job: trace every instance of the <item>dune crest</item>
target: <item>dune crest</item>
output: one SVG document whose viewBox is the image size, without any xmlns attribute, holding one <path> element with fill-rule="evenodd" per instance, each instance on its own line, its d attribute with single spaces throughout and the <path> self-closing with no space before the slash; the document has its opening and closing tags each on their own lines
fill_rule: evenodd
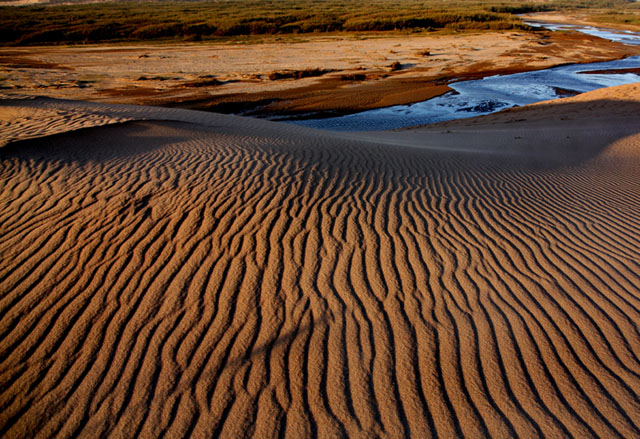
<svg viewBox="0 0 640 439">
<path fill-rule="evenodd" d="M 188 111 L 36 99 L 3 104 L 3 110 L 36 117 L 26 136 L 53 134 L 10 144 L 0 150 L 0 438 L 199 438 L 222 437 L 483 438 L 640 437 L 640 169 L 639 86 L 624 86 L 481 118 L 391 133 L 336 134 L 259 120 Z M 61 133 L 57 119 L 76 121 L 73 132 Z M 91 119 L 70 114 L 101 114 Z"/>
</svg>

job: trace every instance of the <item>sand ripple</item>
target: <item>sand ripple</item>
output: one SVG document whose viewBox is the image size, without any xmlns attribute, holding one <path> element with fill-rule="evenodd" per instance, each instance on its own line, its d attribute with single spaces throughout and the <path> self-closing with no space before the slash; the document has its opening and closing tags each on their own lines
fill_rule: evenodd
<svg viewBox="0 0 640 439">
<path fill-rule="evenodd" d="M 623 438 L 640 437 L 640 145 L 637 126 L 608 124 L 615 138 L 595 136 L 587 157 L 561 154 L 557 160 L 530 161 L 531 150 L 521 156 L 465 153 L 485 129 L 494 134 L 498 122 L 504 139 L 527 124 L 488 118 L 457 135 L 461 150 L 396 146 L 382 136 L 375 142 L 267 122 L 184 111 L 103 106 L 107 119 L 139 120 L 16 143 L 0 149 L 0 438 L 237 438 L 314 437 Z M 583 98 L 564 133 L 577 136 L 602 100 Z M 447 145 L 447 134 L 416 131 L 402 141 Z M 537 115 L 540 107 L 511 113 L 512 121 Z M 72 103 L 47 101 L 61 112 Z M 621 112 L 639 108 L 628 100 Z M 564 140 L 564 149 L 581 146 Z"/>
</svg>

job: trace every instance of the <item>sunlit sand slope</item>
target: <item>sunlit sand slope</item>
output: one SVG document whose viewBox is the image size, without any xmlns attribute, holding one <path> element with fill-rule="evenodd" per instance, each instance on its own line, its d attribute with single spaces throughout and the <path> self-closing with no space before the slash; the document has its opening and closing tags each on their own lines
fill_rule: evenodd
<svg viewBox="0 0 640 439">
<path fill-rule="evenodd" d="M 64 111 L 80 130 L 10 144 L 0 149 L 0 435 L 5 438 L 430 438 L 640 438 L 640 162 L 640 87 L 627 86 L 480 119 L 397 133 L 352 135 L 326 133 L 264 121 L 177 110 L 111 106 L 48 100 L 4 101 L 4 112 Z M 74 118 L 73 111 L 113 116 Z M 48 134 L 45 128 L 33 126 L 29 136 Z M 119 118 L 135 121 L 96 128 Z"/>
</svg>

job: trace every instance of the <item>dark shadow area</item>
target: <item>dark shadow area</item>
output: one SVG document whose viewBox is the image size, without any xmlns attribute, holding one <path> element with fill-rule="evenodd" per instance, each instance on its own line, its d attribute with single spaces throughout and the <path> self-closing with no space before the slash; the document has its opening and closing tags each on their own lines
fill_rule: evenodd
<svg viewBox="0 0 640 439">
<path fill-rule="evenodd" d="M 556 102 L 542 106 L 513 108 L 495 114 L 394 131 L 336 133 L 280 123 L 275 132 L 262 123 L 255 124 L 248 118 L 245 126 L 241 117 L 226 130 L 245 136 L 277 140 L 237 145 L 243 148 L 258 149 L 277 156 L 285 155 L 295 160 L 302 169 L 324 170 L 342 179 L 370 174 L 381 175 L 422 176 L 438 163 L 455 161 L 460 170 L 500 164 L 513 169 L 550 169 L 561 166 L 575 166 L 600 155 L 614 142 L 640 132 L 640 101 L 604 99 L 585 102 Z M 0 159 L 15 157 L 27 159 L 84 162 L 94 162 L 128 157 L 198 137 L 200 133 L 218 132 L 215 127 L 172 121 L 138 121 L 85 129 L 12 143 L 0 149 Z"/>
<path fill-rule="evenodd" d="M 149 131 L 153 128 L 154 122 L 131 121 L 96 127 L 83 128 L 63 133 L 14 142 L 0 148 L 0 160 L 11 158 L 68 162 L 97 162 L 128 157 L 148 152 L 168 144 L 184 141 L 185 137 L 175 136 L 148 136 Z"/>
<path fill-rule="evenodd" d="M 268 358 L 272 351 L 279 346 L 287 346 L 288 351 L 291 347 L 292 343 L 299 338 L 303 338 L 307 339 L 306 343 L 310 343 L 308 339 L 314 331 L 325 328 L 328 324 L 326 317 L 322 317 L 319 319 L 313 320 L 311 324 L 303 324 L 288 332 L 281 333 L 278 337 L 261 344 L 253 345 L 244 355 L 233 358 L 229 358 L 225 366 L 233 368 L 240 366 L 246 362 L 250 362 L 255 358 L 266 354 Z"/>
</svg>

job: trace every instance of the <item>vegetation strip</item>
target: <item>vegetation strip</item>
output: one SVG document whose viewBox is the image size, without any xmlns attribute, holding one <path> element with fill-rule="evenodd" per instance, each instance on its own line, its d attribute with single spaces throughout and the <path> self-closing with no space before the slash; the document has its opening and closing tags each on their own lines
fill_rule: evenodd
<svg viewBox="0 0 640 439">
<path fill-rule="evenodd" d="M 70 43 L 89 43 L 183 39 L 193 41 L 237 36 L 326 32 L 351 32 L 408 30 L 412 31 L 457 30 L 484 30 L 529 29 L 513 14 L 548 10 L 548 6 L 523 3 L 511 5 L 491 1 L 465 0 L 447 2 L 445 6 L 434 0 L 406 0 L 401 7 L 389 0 L 381 0 L 348 2 L 341 0 L 284 0 L 276 2 L 265 0 L 252 0 L 240 2 L 236 0 L 173 2 L 137 2 L 11 7 L 0 7 L 0 43 L 15 45 Z"/>
</svg>

